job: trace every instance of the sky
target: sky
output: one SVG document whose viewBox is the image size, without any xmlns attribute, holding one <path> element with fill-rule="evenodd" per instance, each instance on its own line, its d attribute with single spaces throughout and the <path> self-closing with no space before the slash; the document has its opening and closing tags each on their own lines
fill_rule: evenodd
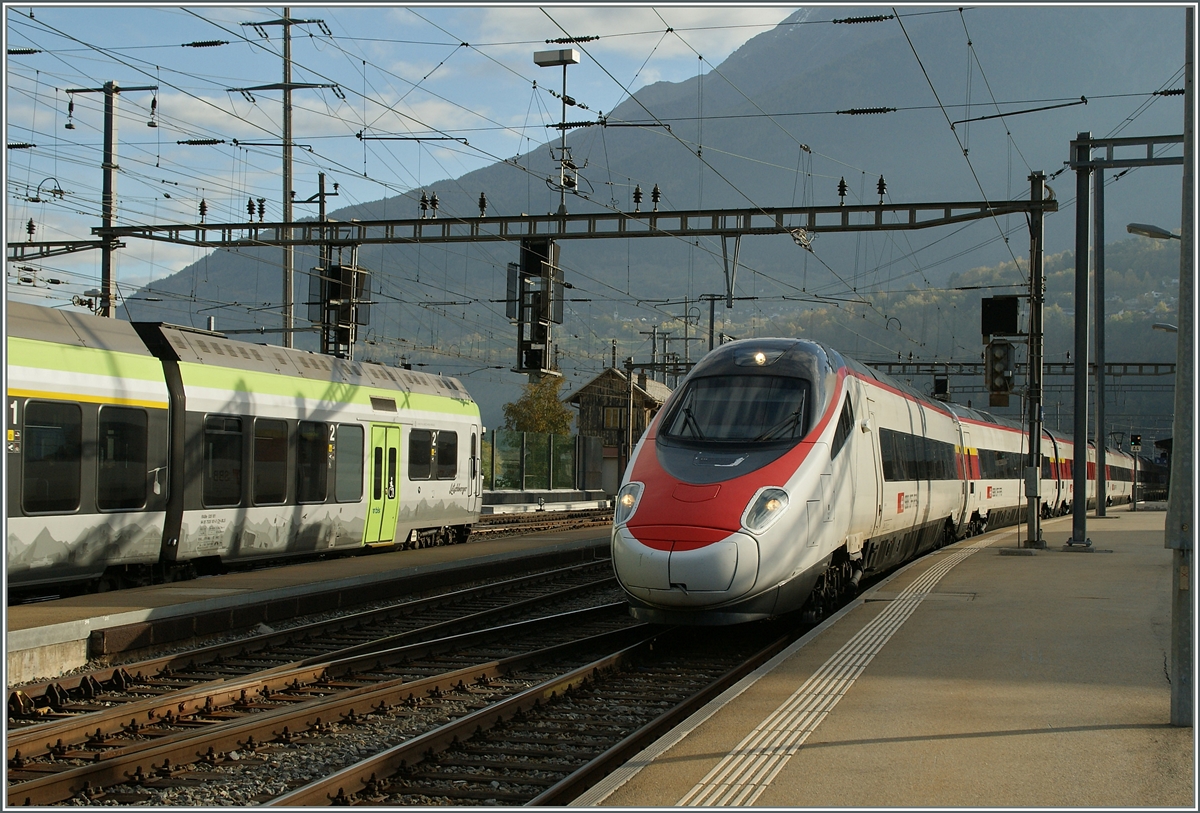
<svg viewBox="0 0 1200 813">
<path fill-rule="evenodd" d="M 546 41 L 564 37 L 599 37 L 583 45 L 587 55 L 567 72 L 567 91 L 592 118 L 612 109 L 637 88 L 659 81 L 682 81 L 718 64 L 744 42 L 788 17 L 795 6 L 443 6 L 292 6 L 291 18 L 312 21 L 292 27 L 292 82 L 322 86 L 293 90 L 294 185 L 298 202 L 316 195 L 319 171 L 339 187 L 330 209 L 392 195 L 519 155 L 556 135 L 548 126 L 561 118 L 562 70 L 534 65 L 534 52 L 563 46 Z M 32 219 L 35 240 L 87 240 L 99 221 L 104 93 L 66 93 L 67 89 L 100 90 L 108 80 L 130 89 L 118 95 L 119 224 L 195 222 L 203 200 L 208 222 L 243 221 L 248 198 L 265 198 L 265 220 L 280 219 L 282 92 L 248 89 L 283 82 L 283 59 L 282 6 L 69 5 L 5 5 L 6 127 L 8 143 L 30 143 L 37 147 L 7 150 L 5 217 L 8 240 L 25 238 Z M 62 303 L 99 282 L 99 252 L 89 251 L 18 266 L 8 262 L 6 281 L 12 297 Z M 117 256 L 116 277 L 123 291 L 167 275 L 201 258 L 197 249 L 132 240 Z M 298 203 L 295 216 L 316 215 L 316 205 Z M 177 143 L 207 139 L 225 142 L 203 145 Z"/>
</svg>

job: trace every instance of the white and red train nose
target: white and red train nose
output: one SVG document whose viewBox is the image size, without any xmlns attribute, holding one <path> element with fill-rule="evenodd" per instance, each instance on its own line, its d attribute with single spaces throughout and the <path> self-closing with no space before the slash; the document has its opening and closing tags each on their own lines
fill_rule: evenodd
<svg viewBox="0 0 1200 813">
<path fill-rule="evenodd" d="M 721 605 L 746 595 L 757 582 L 759 555 L 757 540 L 749 534 L 702 528 L 663 527 L 660 534 L 644 527 L 636 537 L 626 526 L 614 529 L 612 543 L 613 566 L 619 579 L 629 594 L 652 605 L 682 608 L 697 608 Z M 671 536 L 712 536 L 713 541 L 697 546 L 690 540 L 680 540 Z"/>
</svg>

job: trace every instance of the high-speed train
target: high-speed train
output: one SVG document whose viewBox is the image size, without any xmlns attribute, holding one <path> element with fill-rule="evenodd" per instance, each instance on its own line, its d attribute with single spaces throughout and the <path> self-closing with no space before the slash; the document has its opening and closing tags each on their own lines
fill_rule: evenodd
<svg viewBox="0 0 1200 813">
<path fill-rule="evenodd" d="M 11 302 L 7 306 L 7 584 L 10 592 L 82 582 L 105 588 L 183 577 L 228 563 L 383 547 L 411 547 L 464 541 L 478 516 L 483 484 L 479 461 L 483 429 L 477 404 L 456 379 L 283 348 L 231 340 L 218 333 L 159 324 L 138 324 Z"/>
<path fill-rule="evenodd" d="M 611 544 L 613 567 L 636 618 L 657 623 L 734 624 L 802 610 L 817 619 L 853 594 L 863 573 L 881 572 L 960 537 L 1024 520 L 1027 510 L 1025 475 L 1029 459 L 1028 434 L 1019 425 L 970 408 L 938 402 L 815 341 L 776 338 L 740 340 L 710 351 L 666 402 L 634 450 L 616 500 Z M 1066 513 L 1073 504 L 1074 444 L 1054 432 L 1043 433 L 1039 491 L 1042 514 L 1048 516 Z M 1128 502 L 1132 491 L 1132 457 L 1109 450 L 1107 503 Z M 1095 504 L 1094 448 L 1086 449 L 1088 504 Z"/>
</svg>

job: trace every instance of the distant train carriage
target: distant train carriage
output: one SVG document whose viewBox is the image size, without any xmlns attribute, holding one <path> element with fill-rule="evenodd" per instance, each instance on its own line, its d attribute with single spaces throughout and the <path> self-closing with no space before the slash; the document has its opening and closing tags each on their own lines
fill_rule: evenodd
<svg viewBox="0 0 1200 813">
<path fill-rule="evenodd" d="M 464 541 L 479 513 L 482 485 L 479 458 L 482 427 L 477 406 L 458 380 L 289 349 L 232 341 L 219 334 L 157 324 L 135 324 L 9 303 L 9 357 L 9 514 L 8 559 L 10 588 L 88 579 L 119 585 L 176 577 L 224 563 L 391 546 L 420 546 Z"/>
</svg>

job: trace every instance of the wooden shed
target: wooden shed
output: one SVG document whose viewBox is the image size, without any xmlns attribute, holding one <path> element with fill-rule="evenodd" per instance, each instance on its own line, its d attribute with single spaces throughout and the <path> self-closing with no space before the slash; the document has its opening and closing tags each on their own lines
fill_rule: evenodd
<svg viewBox="0 0 1200 813">
<path fill-rule="evenodd" d="M 605 449 L 604 491 L 615 494 L 629 449 L 625 449 L 630 408 L 630 382 L 625 372 L 617 368 L 610 367 L 566 397 L 563 402 L 578 409 L 576 424 L 580 435 L 602 438 Z M 632 388 L 634 443 L 640 438 L 651 420 L 673 391 L 667 385 L 650 379 L 643 374 L 635 376 Z"/>
</svg>

